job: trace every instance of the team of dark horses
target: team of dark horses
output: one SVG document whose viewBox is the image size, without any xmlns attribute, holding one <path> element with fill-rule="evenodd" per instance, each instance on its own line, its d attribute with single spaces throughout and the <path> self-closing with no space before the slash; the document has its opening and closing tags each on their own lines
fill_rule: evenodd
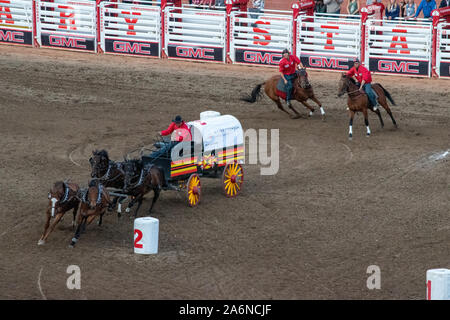
<svg viewBox="0 0 450 320">
<path fill-rule="evenodd" d="M 138 205 L 134 213 L 136 219 L 145 195 L 153 190 L 154 195 L 149 212 L 150 214 L 162 188 L 165 184 L 164 175 L 159 167 L 151 165 L 144 165 L 141 159 L 126 159 L 122 162 L 111 161 L 106 150 L 94 150 L 89 160 L 91 167 L 91 180 L 86 188 L 81 188 L 78 184 L 68 181 L 59 181 L 55 183 L 48 193 L 49 204 L 46 213 L 46 221 L 43 234 L 37 244 L 42 246 L 66 212 L 72 210 L 73 216 L 72 227 L 76 229 L 69 246 L 74 246 L 88 225 L 97 217 L 99 227 L 102 223 L 103 215 L 108 211 L 112 211 L 126 199 L 122 194 L 132 198 L 126 209 L 127 213 L 136 202 Z M 107 188 L 119 189 L 121 195 L 111 195 Z M 117 210 L 119 219 L 121 215 L 121 210 Z M 54 218 L 52 223 L 49 222 Z"/>
</svg>

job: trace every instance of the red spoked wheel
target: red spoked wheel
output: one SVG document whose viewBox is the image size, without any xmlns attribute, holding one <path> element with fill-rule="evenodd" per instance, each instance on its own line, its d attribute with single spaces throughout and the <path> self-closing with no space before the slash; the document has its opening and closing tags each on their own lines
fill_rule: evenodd
<svg viewBox="0 0 450 320">
<path fill-rule="evenodd" d="M 190 207 L 194 207 L 198 205 L 200 201 L 201 195 L 201 186 L 200 177 L 196 174 L 192 174 L 189 178 L 187 184 L 187 196 L 188 204 Z"/>
<path fill-rule="evenodd" d="M 234 197 L 238 195 L 242 189 L 242 185 L 244 180 L 244 174 L 243 169 L 241 164 L 235 162 L 226 166 L 223 172 L 222 181 L 223 188 L 224 192 L 227 197 Z"/>
</svg>

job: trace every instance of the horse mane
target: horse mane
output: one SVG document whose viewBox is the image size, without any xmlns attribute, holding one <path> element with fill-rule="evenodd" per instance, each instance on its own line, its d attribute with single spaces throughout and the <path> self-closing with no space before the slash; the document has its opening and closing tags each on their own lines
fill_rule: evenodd
<svg viewBox="0 0 450 320">
<path fill-rule="evenodd" d="M 56 192 L 59 188 L 60 189 L 64 190 L 64 182 L 62 181 L 56 181 L 53 186 L 52 191 Z"/>
<path fill-rule="evenodd" d="M 139 169 L 143 168 L 142 167 L 142 163 L 141 159 L 135 158 L 131 159 L 125 159 L 124 164 L 131 163 L 133 164 L 133 166 Z"/>
<path fill-rule="evenodd" d="M 349 79 L 355 86 L 356 84 L 356 82 L 354 78 L 352 77 L 347 77 L 347 79 Z"/>
<path fill-rule="evenodd" d="M 107 151 L 105 149 L 99 150 L 96 149 L 96 150 L 92 152 L 94 153 L 92 154 L 100 156 L 103 158 L 107 158 L 105 159 L 109 160 L 109 156 Z"/>
</svg>

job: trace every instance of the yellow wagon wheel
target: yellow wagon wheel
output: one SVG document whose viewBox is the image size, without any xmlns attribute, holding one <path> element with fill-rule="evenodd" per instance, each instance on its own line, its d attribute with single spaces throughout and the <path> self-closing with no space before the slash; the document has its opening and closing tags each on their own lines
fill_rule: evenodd
<svg viewBox="0 0 450 320">
<path fill-rule="evenodd" d="M 227 197 L 234 197 L 238 195 L 242 189 L 242 185 L 244 180 L 244 174 L 243 169 L 241 164 L 236 162 L 227 165 L 223 171 L 222 182 L 224 192 Z"/>
<path fill-rule="evenodd" d="M 192 174 L 189 178 L 187 184 L 187 196 L 188 204 L 190 207 L 194 207 L 198 205 L 200 201 L 201 195 L 201 186 L 200 177 L 196 174 Z"/>
</svg>

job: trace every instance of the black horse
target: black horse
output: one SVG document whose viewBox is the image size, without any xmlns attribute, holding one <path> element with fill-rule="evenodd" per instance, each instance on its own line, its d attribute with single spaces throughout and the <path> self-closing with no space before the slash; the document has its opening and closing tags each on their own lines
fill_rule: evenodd
<svg viewBox="0 0 450 320">
<path fill-rule="evenodd" d="M 91 177 L 97 179 L 105 187 L 110 187 L 118 189 L 123 189 L 124 185 L 124 179 L 123 162 L 116 162 L 109 159 L 108 152 L 103 149 L 101 150 L 96 150 L 92 152 L 92 156 L 89 160 L 92 169 L 91 173 Z M 126 199 L 123 197 L 118 197 L 114 197 L 108 210 L 111 211 L 116 207 L 118 200 L 120 204 Z M 120 216 L 120 212 L 118 212 L 119 218 Z"/>
</svg>

